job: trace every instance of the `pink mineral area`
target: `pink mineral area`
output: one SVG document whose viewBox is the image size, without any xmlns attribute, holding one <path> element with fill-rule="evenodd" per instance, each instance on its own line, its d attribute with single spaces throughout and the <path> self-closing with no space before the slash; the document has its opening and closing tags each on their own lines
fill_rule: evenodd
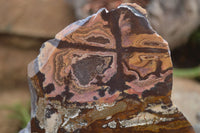
<svg viewBox="0 0 200 133">
<path fill-rule="evenodd" d="M 55 38 L 44 43 L 37 58 L 29 65 L 29 72 L 30 88 L 32 100 L 32 118 L 30 124 L 31 132 L 78 132 L 82 133 L 101 132 L 109 133 L 114 132 L 159 132 L 184 131 L 185 129 L 189 132 L 192 128 L 183 115 L 173 105 L 170 98 L 172 86 L 172 65 L 168 46 L 167 42 L 152 29 L 146 17 L 146 12 L 138 6 L 134 4 L 123 4 L 116 9 L 109 12 L 105 9 L 101 9 L 95 14 L 85 19 L 73 23 L 57 34 Z"/>
</svg>

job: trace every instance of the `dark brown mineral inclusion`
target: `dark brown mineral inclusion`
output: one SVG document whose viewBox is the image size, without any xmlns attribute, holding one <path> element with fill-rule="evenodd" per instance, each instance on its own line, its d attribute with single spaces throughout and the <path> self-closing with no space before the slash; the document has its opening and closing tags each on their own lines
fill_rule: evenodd
<svg viewBox="0 0 200 133">
<path fill-rule="evenodd" d="M 29 64 L 28 73 L 32 98 L 32 118 L 30 122 L 32 133 L 194 133 L 193 129 L 190 124 L 183 115 L 173 104 L 171 100 L 172 80 L 172 66 L 169 49 L 167 42 L 152 29 L 147 19 L 145 10 L 135 4 L 123 4 L 116 9 L 109 12 L 105 9 L 101 9 L 95 14 L 85 19 L 75 22 L 56 35 L 55 39 L 50 40 L 44 43 L 37 58 L 33 62 Z"/>
</svg>

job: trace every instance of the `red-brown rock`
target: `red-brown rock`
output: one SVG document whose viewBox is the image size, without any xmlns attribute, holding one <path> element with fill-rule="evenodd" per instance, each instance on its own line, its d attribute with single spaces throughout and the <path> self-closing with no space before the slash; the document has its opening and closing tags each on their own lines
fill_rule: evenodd
<svg viewBox="0 0 200 133">
<path fill-rule="evenodd" d="M 79 19 L 87 16 L 92 13 L 96 12 L 98 9 L 106 7 L 109 10 L 115 8 L 120 4 L 124 2 L 127 2 L 136 3 L 143 7 L 147 9 L 148 17 L 150 22 L 152 26 L 163 38 L 167 40 L 171 49 L 177 48 L 178 46 L 182 45 L 188 41 L 188 39 L 192 32 L 193 32 L 197 29 L 200 24 L 200 1 L 198 0 L 82 0 L 79 2 L 80 0 L 67 0 L 72 2 L 75 8 L 76 14 L 76 15 Z"/>
<path fill-rule="evenodd" d="M 45 133 L 43 132 L 57 133 L 73 132 L 88 133 L 118 133 L 122 132 L 127 133 L 155 132 L 166 133 L 194 133 L 193 129 L 190 124 L 183 115 L 173 104 L 171 100 L 172 78 L 172 65 L 167 42 L 152 29 L 146 18 L 146 14 L 145 10 L 135 4 L 125 4 L 109 12 L 105 9 L 101 9 L 95 14 L 83 20 L 78 21 L 72 24 L 56 35 L 55 39 L 50 40 L 44 43 L 41 49 L 40 54 L 29 66 L 28 74 L 30 82 L 30 88 L 32 95 L 32 118 L 30 122 L 32 132 Z"/>
</svg>

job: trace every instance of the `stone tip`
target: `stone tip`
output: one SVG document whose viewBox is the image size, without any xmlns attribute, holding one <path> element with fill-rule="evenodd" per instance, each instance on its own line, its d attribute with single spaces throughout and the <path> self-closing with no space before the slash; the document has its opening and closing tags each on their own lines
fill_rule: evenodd
<svg viewBox="0 0 200 133">
<path fill-rule="evenodd" d="M 147 11 L 139 5 L 135 3 L 124 3 L 122 4 L 118 7 L 123 7 L 121 6 L 125 7 L 129 7 L 133 9 L 137 10 L 137 12 L 138 12 L 144 16 L 146 17 L 147 15 Z"/>
</svg>

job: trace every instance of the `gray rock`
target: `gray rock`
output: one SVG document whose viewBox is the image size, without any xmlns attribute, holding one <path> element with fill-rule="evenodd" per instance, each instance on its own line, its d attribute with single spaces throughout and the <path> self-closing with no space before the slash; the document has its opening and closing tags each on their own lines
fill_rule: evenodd
<svg viewBox="0 0 200 133">
<path fill-rule="evenodd" d="M 179 107 L 180 111 L 184 114 L 191 123 L 192 125 L 196 125 L 197 123 L 197 118 L 196 114 L 199 112 L 200 108 L 200 89 L 200 85 L 199 83 L 194 81 L 190 79 L 189 79 L 174 77 L 173 82 L 173 88 L 172 98 L 174 102 L 175 105 Z"/>
<path fill-rule="evenodd" d="M 195 133 L 200 133 L 200 123 L 198 124 L 197 124 L 193 126 L 195 131 Z"/>
<path fill-rule="evenodd" d="M 173 49 L 177 47 L 182 44 L 186 43 L 189 37 L 194 30 L 199 26 L 200 22 L 200 14 L 199 9 L 200 11 L 199 2 L 200 0 L 152 0 L 147 9 L 148 11 L 148 16 L 152 25 L 153 28 L 167 40 L 169 44 L 171 49 Z"/>
<path fill-rule="evenodd" d="M 198 112 L 196 116 L 197 119 L 200 123 L 200 112 Z"/>
</svg>

